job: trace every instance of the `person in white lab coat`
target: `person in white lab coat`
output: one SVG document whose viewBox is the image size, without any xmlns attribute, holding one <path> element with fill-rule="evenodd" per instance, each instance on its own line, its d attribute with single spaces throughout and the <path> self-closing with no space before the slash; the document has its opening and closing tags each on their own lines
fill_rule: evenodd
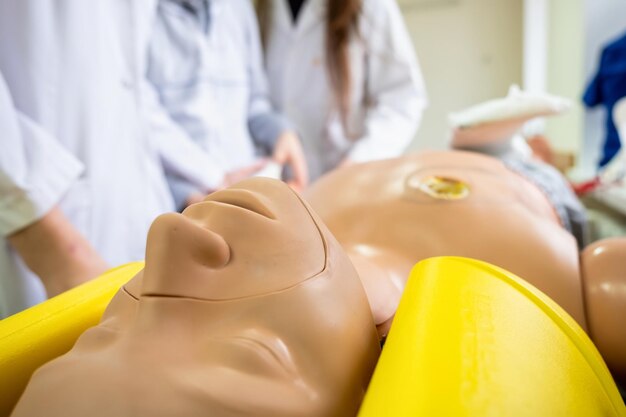
<svg viewBox="0 0 626 417">
<path fill-rule="evenodd" d="M 255 12 L 250 0 L 159 0 L 157 18 L 149 52 L 148 78 L 158 92 L 159 100 L 169 116 L 186 136 L 202 147 L 214 163 L 214 189 L 221 188 L 252 174 L 262 166 L 257 162 L 271 154 L 278 164 L 287 164 L 294 168 L 296 188 L 303 188 L 307 182 L 306 164 L 298 138 L 287 119 L 275 112 L 270 103 L 267 82 L 262 62 L 262 52 Z M 203 191 L 178 176 L 169 176 L 169 181 L 178 206 L 184 206 L 202 197 Z"/>
<path fill-rule="evenodd" d="M 295 124 L 302 139 L 311 180 L 338 165 L 391 157 L 401 154 L 413 138 L 427 102 L 425 89 L 415 53 L 398 7 L 394 0 L 258 0 L 258 10 L 264 39 L 266 63 L 272 98 L 279 109 Z"/>
<path fill-rule="evenodd" d="M 156 5 L 151 1 L 105 0 L 1 0 L 0 6 L 0 189 L 0 317 L 4 317 L 45 299 L 70 287 L 97 275 L 109 266 L 143 258 L 148 227 L 158 214 L 173 209 L 173 202 L 164 177 L 164 166 L 193 178 L 200 184 L 209 183 L 208 175 L 201 166 L 207 162 L 198 158 L 193 147 L 168 143 L 163 139 L 153 140 L 146 135 L 146 121 L 153 105 L 143 92 L 147 43 Z M 174 153 L 164 153 L 165 148 L 180 149 Z"/>
</svg>

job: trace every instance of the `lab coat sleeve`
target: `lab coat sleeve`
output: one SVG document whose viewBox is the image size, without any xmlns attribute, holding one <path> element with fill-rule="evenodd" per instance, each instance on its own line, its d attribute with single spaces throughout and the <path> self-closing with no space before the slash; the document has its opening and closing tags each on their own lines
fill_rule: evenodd
<svg viewBox="0 0 626 417">
<path fill-rule="evenodd" d="M 55 206 L 82 172 L 84 168 L 80 162 L 46 131 L 14 106 L 10 92 L 0 73 L 0 130 L 2 137 L 2 147 L 0 153 L 0 235 L 7 236 L 25 227 L 39 219 Z"/>
<path fill-rule="evenodd" d="M 148 114 L 150 141 L 160 156 L 172 194 L 176 197 L 175 202 L 178 208 L 182 205 L 190 192 L 195 191 L 202 193 L 207 193 L 218 188 L 223 181 L 225 174 L 203 149 L 193 141 L 179 125 L 171 119 L 161 104 L 155 87 L 146 79 L 142 88 Z"/>
<path fill-rule="evenodd" d="M 359 29 L 366 46 L 365 67 L 367 72 L 365 89 L 366 95 L 365 134 L 355 142 L 348 155 L 348 159 L 354 162 L 360 162 L 397 156 L 401 154 L 410 143 L 419 125 L 422 113 L 427 105 L 427 98 L 424 84 L 414 49 L 399 9 L 394 0 L 373 0 L 364 2 L 364 10 Z"/>
<path fill-rule="evenodd" d="M 207 193 L 217 188 L 223 181 L 224 173 L 209 154 L 196 143 L 185 128 L 171 117 L 170 111 L 161 96 L 168 85 L 189 83 L 197 76 L 198 68 L 200 64 L 198 51 L 197 22 L 195 16 L 187 11 L 181 2 L 164 0 L 159 3 L 150 39 L 147 56 L 146 80 L 143 86 L 143 94 L 148 114 L 150 139 L 160 156 L 170 190 L 174 198 L 177 207 L 182 207 L 190 194 L 194 192 Z M 198 16 L 204 16 L 201 11 Z"/>
<path fill-rule="evenodd" d="M 272 151 L 278 137 L 286 131 L 294 131 L 293 126 L 287 118 L 275 111 L 269 97 L 269 87 L 263 64 L 263 58 L 258 25 L 255 13 L 250 3 L 246 0 L 244 3 L 247 32 L 248 64 L 248 78 L 250 82 L 250 95 L 248 111 L 248 128 L 255 143 L 265 148 L 268 152 Z"/>
</svg>

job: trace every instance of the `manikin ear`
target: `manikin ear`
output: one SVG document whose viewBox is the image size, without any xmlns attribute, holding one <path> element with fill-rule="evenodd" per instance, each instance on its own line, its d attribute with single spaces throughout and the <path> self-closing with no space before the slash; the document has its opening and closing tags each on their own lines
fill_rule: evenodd
<svg viewBox="0 0 626 417">
<path fill-rule="evenodd" d="M 177 213 L 170 213 L 159 216 L 153 223 L 149 232 L 146 253 L 146 266 L 144 272 L 143 295 L 166 295 L 193 296 L 194 290 L 202 287 L 200 282 L 195 285 L 192 281 L 196 279 L 202 280 L 212 270 L 217 270 L 226 266 L 230 260 L 231 251 L 229 246 L 222 236 L 206 228 L 187 217 Z"/>
</svg>

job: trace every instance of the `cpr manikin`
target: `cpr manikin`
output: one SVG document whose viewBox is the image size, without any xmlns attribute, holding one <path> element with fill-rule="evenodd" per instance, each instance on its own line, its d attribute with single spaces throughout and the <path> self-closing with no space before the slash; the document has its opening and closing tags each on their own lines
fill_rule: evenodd
<svg viewBox="0 0 626 417">
<path fill-rule="evenodd" d="M 69 353 L 37 370 L 13 414 L 17 416 L 221 416 L 355 416 L 380 350 L 377 335 L 365 293 L 351 263 L 327 229 L 293 191 L 279 181 L 256 178 L 210 195 L 204 202 L 190 206 L 181 214 L 165 214 L 155 221 L 149 233 L 145 269 L 115 296 L 100 325 L 85 332 Z"/>
<path fill-rule="evenodd" d="M 535 185 L 494 158 L 472 152 L 445 151 L 421 153 L 397 159 L 375 162 L 344 168 L 322 178 L 308 190 L 305 196 L 350 256 L 365 286 L 380 334 L 385 334 L 388 330 L 410 270 L 414 264 L 428 257 L 449 255 L 479 259 L 504 268 L 523 278 L 550 296 L 575 318 L 582 327 L 587 329 L 617 378 L 626 376 L 626 327 L 621 322 L 626 315 L 626 240 L 600 242 L 582 252 L 580 263 L 576 240 L 563 226 L 549 199 Z"/>
</svg>

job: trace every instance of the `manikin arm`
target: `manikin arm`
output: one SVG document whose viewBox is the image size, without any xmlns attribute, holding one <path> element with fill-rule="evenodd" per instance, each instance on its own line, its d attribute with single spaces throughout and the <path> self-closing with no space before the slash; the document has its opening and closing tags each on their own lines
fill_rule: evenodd
<svg viewBox="0 0 626 417">
<path fill-rule="evenodd" d="M 586 309 L 586 317 L 591 337 L 610 368 L 616 380 L 622 383 L 626 383 L 626 326 L 624 322 L 626 315 L 626 238 L 614 238 L 598 241 L 589 246 L 581 253 L 581 262 L 582 280 Z"/>
</svg>

